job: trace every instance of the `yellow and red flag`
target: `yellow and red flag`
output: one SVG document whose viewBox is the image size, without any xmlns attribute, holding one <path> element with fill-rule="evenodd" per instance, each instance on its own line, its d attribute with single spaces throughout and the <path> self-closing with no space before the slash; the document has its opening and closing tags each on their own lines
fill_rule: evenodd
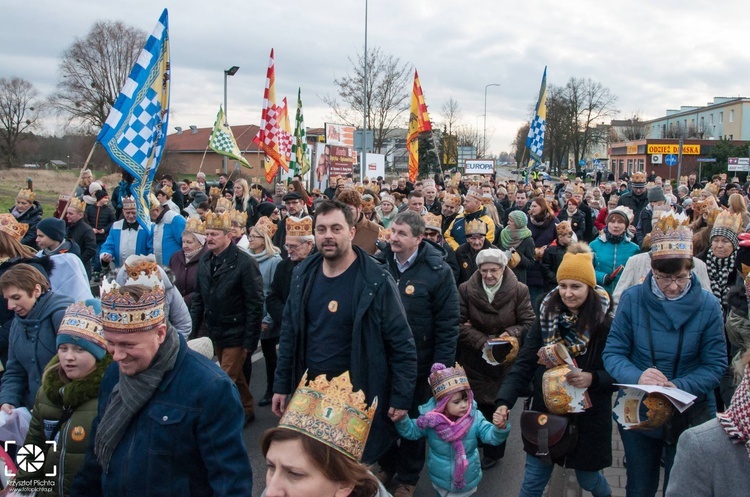
<svg viewBox="0 0 750 497">
<path fill-rule="evenodd" d="M 410 116 L 408 128 L 407 142 L 408 158 L 408 169 L 410 181 L 414 182 L 418 175 L 419 160 L 418 147 L 418 139 L 420 133 L 432 130 L 431 123 L 417 71 L 415 70 L 413 89 L 411 101 Z"/>
<path fill-rule="evenodd" d="M 271 50 L 264 93 L 264 100 L 259 133 L 255 136 L 253 141 L 263 150 L 266 156 L 265 161 L 265 171 L 266 179 L 269 183 L 272 182 L 280 166 L 288 171 L 288 165 L 280 153 L 280 146 L 281 130 L 280 123 L 282 118 L 281 114 L 282 108 L 276 105 L 274 52 L 272 48 Z"/>
</svg>

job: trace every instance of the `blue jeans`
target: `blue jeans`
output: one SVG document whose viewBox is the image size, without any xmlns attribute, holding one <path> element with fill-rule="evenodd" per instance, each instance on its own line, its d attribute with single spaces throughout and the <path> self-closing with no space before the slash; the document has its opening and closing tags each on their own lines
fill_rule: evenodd
<svg viewBox="0 0 750 497">
<path fill-rule="evenodd" d="M 618 425 L 624 448 L 627 465 L 627 478 L 626 493 L 627 497 L 654 497 L 658 489 L 659 479 L 661 468 L 660 461 L 663 454 L 665 466 L 664 491 L 667 487 L 669 476 L 674 461 L 676 450 L 675 446 L 665 444 L 661 438 L 655 438 L 635 430 L 625 430 Z"/>
<path fill-rule="evenodd" d="M 554 464 L 547 464 L 538 458 L 527 453 L 526 460 L 525 471 L 521 489 L 519 493 L 519 497 L 541 497 L 554 469 Z M 591 471 L 575 470 L 577 480 L 581 488 L 592 493 L 594 497 L 605 497 L 611 495 L 611 488 L 602 473 L 598 471 Z"/>
</svg>

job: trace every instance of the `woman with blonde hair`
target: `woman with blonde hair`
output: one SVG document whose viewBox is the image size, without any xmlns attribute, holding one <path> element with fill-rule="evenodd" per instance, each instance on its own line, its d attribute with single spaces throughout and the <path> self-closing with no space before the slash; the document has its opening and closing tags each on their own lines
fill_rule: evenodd
<svg viewBox="0 0 750 497">
<path fill-rule="evenodd" d="M 241 212 L 247 213 L 247 225 L 250 226 L 254 225 L 258 219 L 257 208 L 259 204 L 258 200 L 254 197 L 251 194 L 249 186 L 246 180 L 241 178 L 234 182 L 233 190 L 234 196 L 235 209 Z"/>
<path fill-rule="evenodd" d="M 750 227 L 750 214 L 748 213 L 747 200 L 743 195 L 735 193 L 729 196 L 728 203 L 729 211 L 735 214 L 740 214 L 742 217 L 741 227 L 743 231 L 747 232 Z"/>
</svg>

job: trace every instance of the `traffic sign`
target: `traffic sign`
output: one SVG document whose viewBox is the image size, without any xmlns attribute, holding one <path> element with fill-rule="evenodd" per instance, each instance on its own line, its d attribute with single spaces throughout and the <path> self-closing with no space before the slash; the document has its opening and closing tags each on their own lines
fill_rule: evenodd
<svg viewBox="0 0 750 497">
<path fill-rule="evenodd" d="M 669 154 L 664 157 L 664 163 L 671 167 L 677 164 L 677 156 L 673 154 Z"/>
<path fill-rule="evenodd" d="M 601 161 L 597 158 L 598 159 L 594 159 L 593 164 L 596 168 L 597 167 L 601 166 Z"/>
<path fill-rule="evenodd" d="M 717 162 L 717 159 L 713 158 L 700 158 L 696 159 L 696 162 L 709 163 L 713 163 Z"/>
<path fill-rule="evenodd" d="M 585 159 L 580 159 L 579 164 L 581 166 L 585 166 L 586 162 Z"/>
</svg>

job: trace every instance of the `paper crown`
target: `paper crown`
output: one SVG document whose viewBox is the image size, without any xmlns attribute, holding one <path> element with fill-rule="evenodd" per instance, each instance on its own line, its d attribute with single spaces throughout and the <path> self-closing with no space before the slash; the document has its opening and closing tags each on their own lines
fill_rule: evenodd
<svg viewBox="0 0 750 497">
<path fill-rule="evenodd" d="M 253 227 L 264 233 L 270 238 L 273 238 L 279 227 L 268 217 L 262 216 Z"/>
<path fill-rule="evenodd" d="M 439 363 L 437 363 L 432 366 L 428 382 L 432 390 L 435 400 L 439 400 L 444 397 L 449 396 L 459 391 L 469 389 L 470 387 L 464 368 L 457 363 L 451 368 Z"/>
<path fill-rule="evenodd" d="M 248 217 L 247 213 L 237 210 L 230 210 L 229 212 L 230 220 L 230 224 L 237 225 L 241 227 L 245 227 L 247 223 L 247 219 Z"/>
<path fill-rule="evenodd" d="M 127 196 L 122 198 L 122 207 L 123 209 L 130 208 L 136 208 L 136 202 L 133 196 Z"/>
<path fill-rule="evenodd" d="M 19 223 L 13 214 L 8 213 L 0 214 L 0 230 L 20 242 L 23 237 L 27 232 L 29 228 L 29 225 L 25 223 Z"/>
<path fill-rule="evenodd" d="M 103 336 L 102 319 L 101 315 L 96 312 L 93 307 L 87 305 L 83 302 L 78 302 L 68 307 L 65 312 L 58 330 L 58 335 L 66 334 L 74 337 L 92 342 L 101 348 L 106 349 L 106 343 Z"/>
<path fill-rule="evenodd" d="M 423 217 L 427 229 L 442 231 L 442 216 L 433 214 L 429 212 Z"/>
<path fill-rule="evenodd" d="M 131 255 L 124 261 L 124 267 L 127 277 L 124 286 L 133 285 L 141 285 L 150 288 L 157 287 L 164 288 L 160 270 L 154 255 Z"/>
<path fill-rule="evenodd" d="M 568 221 L 562 221 L 556 225 L 556 232 L 558 236 L 568 234 L 572 232 L 572 228 L 570 222 Z"/>
<path fill-rule="evenodd" d="M 362 183 L 357 183 L 354 188 L 355 188 L 355 190 L 361 194 L 363 194 L 365 189 L 364 185 L 360 184 Z"/>
<path fill-rule="evenodd" d="M 728 211 L 724 210 L 718 213 L 713 225 L 713 230 L 724 229 L 731 231 L 736 235 L 741 232 L 742 217 L 740 213 L 735 214 Z M 712 230 L 712 235 L 714 234 Z"/>
<path fill-rule="evenodd" d="M 466 223 L 465 230 L 466 235 L 468 236 L 477 234 L 486 235 L 487 231 L 487 227 L 486 223 L 479 219 L 475 219 L 470 221 Z"/>
<path fill-rule="evenodd" d="M 212 197 L 219 197 L 222 195 L 221 190 L 220 188 L 216 187 L 210 187 L 209 191 L 209 195 Z"/>
<path fill-rule="evenodd" d="M 421 183 L 423 184 L 423 188 L 430 187 L 436 187 L 436 184 L 434 180 L 425 180 Z"/>
<path fill-rule="evenodd" d="M 226 211 L 232 210 L 233 206 L 233 201 L 224 197 L 222 197 L 217 200 L 216 206 L 216 210 L 222 209 Z"/>
<path fill-rule="evenodd" d="M 381 197 L 381 205 L 383 202 L 387 202 L 393 205 L 395 205 L 395 200 L 393 196 L 389 194 L 383 194 Z"/>
<path fill-rule="evenodd" d="M 206 223 L 199 218 L 191 217 L 187 219 L 186 227 L 184 231 L 191 233 L 199 234 L 201 235 L 205 235 L 206 227 Z"/>
<path fill-rule="evenodd" d="M 692 231 L 689 227 L 689 218 L 683 213 L 678 214 L 670 212 L 665 215 L 661 216 L 656 222 L 651 233 L 651 250 L 653 259 L 672 259 L 677 258 L 681 259 L 693 257 L 693 235 Z"/>
<path fill-rule="evenodd" d="M 35 199 L 35 192 L 29 189 L 21 189 L 18 194 L 17 193 L 16 199 L 21 199 L 26 200 L 32 203 Z"/>
<path fill-rule="evenodd" d="M 164 194 L 168 199 L 172 197 L 173 193 L 173 189 L 169 186 L 165 185 L 160 188 L 157 192 L 158 193 L 160 192 Z"/>
<path fill-rule="evenodd" d="M 301 218 L 291 216 L 286 219 L 286 229 L 287 237 L 294 236 L 299 237 L 312 235 L 313 223 L 312 219 L 308 216 Z"/>
<path fill-rule="evenodd" d="M 451 206 L 455 208 L 459 208 L 461 206 L 462 200 L 461 202 L 461 197 L 458 195 L 450 194 L 446 194 L 443 199 L 443 203 Z"/>
<path fill-rule="evenodd" d="M 467 199 L 469 197 L 473 197 L 480 201 L 482 200 L 483 193 L 479 190 L 474 188 L 471 188 L 467 191 L 466 195 Z"/>
<path fill-rule="evenodd" d="M 304 434 L 340 452 L 356 461 L 361 459 L 377 407 L 377 397 L 371 406 L 367 406 L 365 395 L 362 390 L 354 392 L 348 371 L 328 381 L 323 374 L 307 383 L 307 373 L 304 374 L 281 419 L 278 426 Z"/>
<path fill-rule="evenodd" d="M 374 200 L 372 196 L 368 194 L 366 194 L 362 196 L 362 201 L 361 205 L 363 212 L 373 212 L 375 207 Z"/>
<path fill-rule="evenodd" d="M 84 212 L 86 207 L 86 203 L 82 200 L 76 197 L 74 197 L 69 200 L 68 208 L 76 209 L 77 211 Z"/>
<path fill-rule="evenodd" d="M 200 184 L 196 181 L 193 181 L 189 183 L 189 189 L 192 190 L 200 190 L 202 189 Z"/>
<path fill-rule="evenodd" d="M 256 199 L 257 200 L 261 201 L 263 196 L 263 191 L 256 187 L 252 187 L 250 190 L 250 195 Z"/>
<path fill-rule="evenodd" d="M 514 183 L 509 183 L 507 186 L 507 190 L 509 194 L 516 193 L 518 189 L 517 185 Z"/>
<path fill-rule="evenodd" d="M 585 193 L 584 189 L 580 186 L 574 186 L 571 193 L 575 195 L 582 195 Z"/>
<path fill-rule="evenodd" d="M 645 186 L 647 181 L 647 177 L 645 173 L 640 171 L 635 173 L 634 173 L 631 178 L 631 183 L 633 187 L 643 187 Z"/>
<path fill-rule="evenodd" d="M 484 205 L 487 205 L 493 203 L 493 199 L 491 195 L 489 194 L 483 194 L 481 199 L 481 203 Z"/>
<path fill-rule="evenodd" d="M 392 233 L 392 229 L 390 228 L 384 229 L 386 228 L 381 228 L 379 231 L 378 236 L 378 240 L 388 242 L 390 242 L 391 235 Z"/>
<path fill-rule="evenodd" d="M 684 184 L 687 185 L 688 181 L 688 176 L 680 176 L 679 181 L 680 184 Z"/>
<path fill-rule="evenodd" d="M 231 231 L 231 217 L 229 211 L 225 211 L 220 214 L 210 211 L 206 212 L 206 230 L 214 230 Z"/>
<path fill-rule="evenodd" d="M 101 299 L 102 307 L 102 323 L 104 331 L 127 333 L 147 331 L 165 322 L 165 293 L 163 288 L 156 287 L 148 289 L 137 301 L 128 291 L 126 287 L 114 288 L 103 294 Z"/>
<path fill-rule="evenodd" d="M 661 393 L 653 392 L 648 394 L 643 398 L 642 403 L 646 410 L 645 419 L 630 429 L 644 429 L 649 430 L 663 426 L 672 416 L 674 412 L 674 408 L 672 403 Z"/>
</svg>

